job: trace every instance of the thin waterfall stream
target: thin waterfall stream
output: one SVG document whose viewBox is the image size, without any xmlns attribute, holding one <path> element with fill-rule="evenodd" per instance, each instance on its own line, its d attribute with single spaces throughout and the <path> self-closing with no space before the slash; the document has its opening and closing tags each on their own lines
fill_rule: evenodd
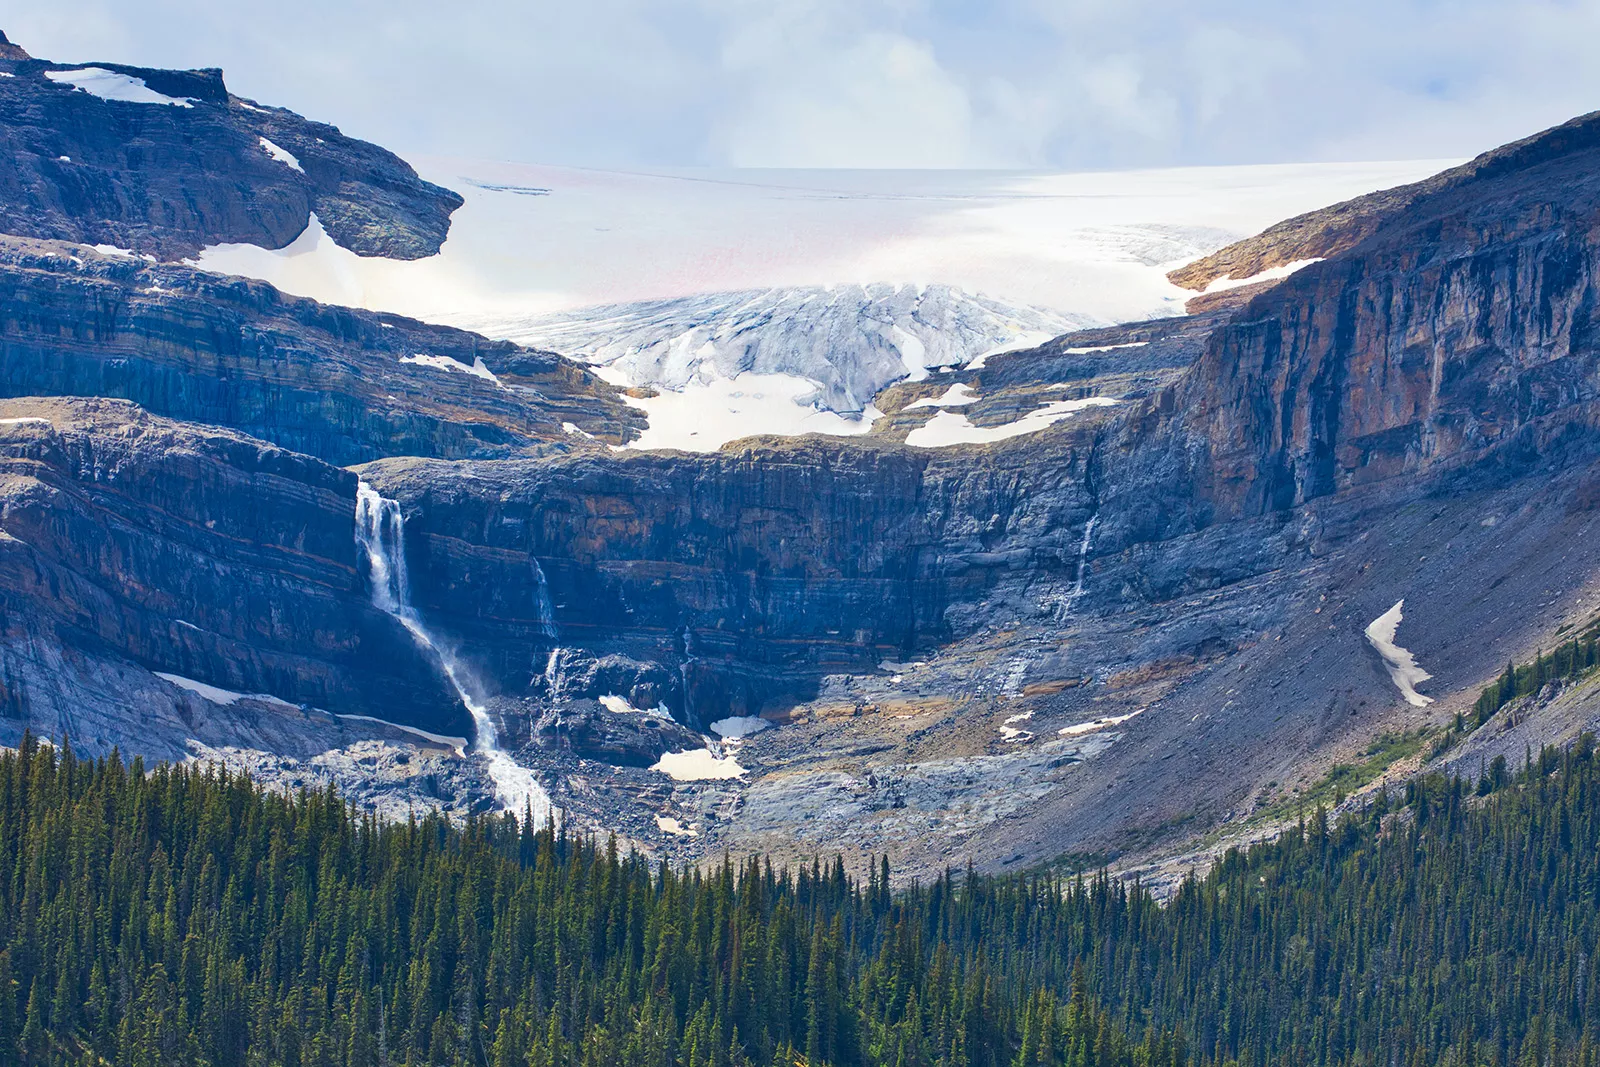
<svg viewBox="0 0 1600 1067">
<path fill-rule="evenodd" d="M 547 821 L 554 812 L 549 796 L 529 769 L 521 766 L 498 744 L 498 733 L 488 709 L 479 694 L 481 690 L 469 667 L 433 636 L 411 602 L 404 548 L 403 517 L 397 502 L 383 497 L 363 481 L 357 487 L 356 518 L 356 539 L 368 559 L 374 605 L 399 621 L 422 649 L 432 652 L 438 659 L 446 677 L 473 719 L 475 730 L 474 750 L 484 757 L 500 803 L 520 817 L 529 810 L 537 824 Z"/>
</svg>

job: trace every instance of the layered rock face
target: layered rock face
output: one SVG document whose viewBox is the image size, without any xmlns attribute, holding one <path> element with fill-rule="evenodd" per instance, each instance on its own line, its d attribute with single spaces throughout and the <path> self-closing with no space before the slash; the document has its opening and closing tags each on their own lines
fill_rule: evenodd
<svg viewBox="0 0 1600 1067">
<path fill-rule="evenodd" d="M 115 742 L 143 748 L 136 724 L 118 721 L 120 693 L 106 707 L 78 704 L 76 688 L 87 677 L 116 675 L 119 665 L 169 673 L 237 693 L 266 695 L 281 703 L 384 718 L 444 733 L 469 733 L 465 714 L 437 671 L 395 619 L 374 608 L 354 540 L 355 476 L 323 462 L 227 431 L 189 426 L 154 417 L 123 401 L 30 399 L 0 402 L 0 593 L 5 717 L 68 728 L 98 751 Z M 142 740 L 164 752 L 183 748 L 167 723 Z M 74 661 L 97 665 L 56 676 L 57 665 Z"/>
<path fill-rule="evenodd" d="M 1205 354 L 1168 399 L 1173 430 L 1182 442 L 1184 473 L 1155 491 L 1187 503 L 1169 529 L 1280 510 L 1353 488 L 1401 478 L 1423 484 L 1456 473 L 1469 485 L 1584 459 L 1595 451 L 1597 363 L 1593 280 L 1600 256 L 1592 231 L 1600 206 L 1600 116 L 1589 116 L 1489 155 L 1435 181 L 1402 208 L 1366 221 L 1367 236 L 1348 252 L 1305 269 L 1250 301 L 1209 337 Z"/>
<path fill-rule="evenodd" d="M 959 611 L 1017 584 L 1060 590 L 1075 579 L 1082 529 L 1094 509 L 1086 474 L 1096 430 L 1090 420 L 1035 440 L 1032 451 L 993 449 L 958 456 L 892 446 L 820 440 L 742 445 L 707 457 L 686 454 L 576 455 L 533 461 L 463 465 L 394 460 L 365 467 L 362 476 L 403 504 L 419 606 L 430 620 L 459 635 L 505 692 L 526 692 L 551 643 L 540 630 L 538 576 L 546 575 L 560 642 L 599 649 L 622 648 L 681 667 L 689 690 L 675 689 L 669 703 L 697 725 L 731 714 L 756 714 L 770 700 L 805 694 L 823 672 L 868 668 L 879 660 L 929 647 L 973 626 Z"/>
<path fill-rule="evenodd" d="M 456 193 L 420 180 L 410 166 L 391 153 L 279 108 L 264 108 L 229 94 L 220 70 L 166 71 L 103 63 L 72 65 L 46 63 L 13 46 L 0 57 L 0 147 L 9 163 L 0 177 L 0 231 L 23 236 L 116 246 L 174 261 L 209 244 L 239 242 L 279 249 L 301 234 L 314 211 L 335 241 L 359 254 L 411 260 L 436 253 L 447 234 L 450 214 L 463 202 Z"/>
<path fill-rule="evenodd" d="M 461 331 L 288 297 L 265 285 L 58 243 L 0 239 L 0 396 L 65 395 L 120 397 L 171 418 L 226 426 L 341 465 L 388 455 L 483 457 L 512 455 L 543 442 L 573 442 L 563 423 L 610 441 L 626 440 L 644 420 L 621 401 L 619 391 L 563 358 Z"/>
</svg>

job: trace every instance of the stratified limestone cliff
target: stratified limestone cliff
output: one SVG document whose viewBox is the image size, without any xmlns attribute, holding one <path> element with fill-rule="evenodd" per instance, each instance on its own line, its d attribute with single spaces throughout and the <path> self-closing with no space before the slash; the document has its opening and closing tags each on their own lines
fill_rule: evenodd
<svg viewBox="0 0 1600 1067">
<path fill-rule="evenodd" d="M 1456 485 L 1475 485 L 1586 460 L 1595 454 L 1600 376 L 1594 285 L 1600 254 L 1594 230 L 1600 207 L 1600 117 L 1595 114 L 1495 152 L 1436 180 L 1396 209 L 1365 215 L 1364 236 L 1351 250 L 1301 271 L 1249 301 L 1209 337 L 1205 353 L 1179 385 L 1134 425 L 1134 437 L 1169 433 L 1183 451 L 1183 477 L 1154 490 L 1185 503 L 1172 528 L 1281 510 L 1361 486 L 1405 478 L 1417 493 L 1453 474 Z"/>
<path fill-rule="evenodd" d="M 64 64 L 36 60 L 12 45 L 0 58 L 0 139 L 7 166 L 0 173 L 0 232 L 38 238 L 111 245 L 173 261 L 194 254 L 207 244 L 239 242 L 280 249 L 302 233 L 314 211 L 332 238 L 357 254 L 410 260 L 435 254 L 447 235 L 450 215 L 463 202 L 457 193 L 420 180 L 410 166 L 389 152 L 283 109 L 258 106 L 229 94 L 220 70 L 164 71 L 108 63 Z M 133 79 L 180 104 L 128 102 L 85 92 L 60 75 L 88 67 Z M 271 153 L 263 138 L 293 159 L 293 164 Z"/>
<path fill-rule="evenodd" d="M 0 678 L 4 683 L 3 716 L 15 723 L 48 723 L 98 752 L 118 743 L 128 750 L 182 754 L 185 735 L 227 743 L 195 722 L 174 722 L 170 708 L 186 706 L 179 691 L 152 698 L 146 670 L 170 673 L 228 690 L 341 713 L 370 715 L 448 734 L 469 733 L 466 715 L 438 672 L 395 619 L 374 608 L 354 539 L 355 476 L 339 468 L 235 433 L 161 420 L 122 400 L 25 399 L 0 402 Z"/>
<path fill-rule="evenodd" d="M 580 439 L 563 428 L 566 423 L 611 442 L 625 440 L 643 421 L 614 388 L 562 357 L 456 330 L 284 296 L 269 285 L 52 242 L 0 239 L 0 396 L 71 395 L 132 399 L 153 413 L 187 421 L 226 426 L 336 464 L 349 464 L 388 455 L 483 457 L 512 455 L 544 441 L 561 447 Z"/>
</svg>

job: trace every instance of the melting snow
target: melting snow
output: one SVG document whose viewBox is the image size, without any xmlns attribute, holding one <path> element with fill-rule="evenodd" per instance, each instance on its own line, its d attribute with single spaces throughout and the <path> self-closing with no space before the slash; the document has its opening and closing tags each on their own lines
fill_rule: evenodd
<svg viewBox="0 0 1600 1067">
<path fill-rule="evenodd" d="M 1434 698 L 1418 693 L 1415 685 L 1432 677 L 1418 665 L 1413 654 L 1395 643 L 1395 637 L 1403 616 L 1402 612 L 1404 599 L 1375 619 L 1364 629 L 1365 636 L 1384 661 L 1391 679 L 1409 705 L 1421 707 L 1434 703 Z"/>
<path fill-rule="evenodd" d="M 1062 736 L 1079 736 L 1099 731 L 1125 722 L 1142 713 L 1142 708 L 1124 715 L 1107 717 L 1062 728 L 1057 733 Z"/>
<path fill-rule="evenodd" d="M 88 67 L 79 69 L 45 72 L 45 77 L 58 83 L 70 84 L 77 91 L 83 91 L 107 100 L 143 104 L 169 105 L 189 108 L 193 107 L 193 99 L 168 96 L 148 88 L 143 79 L 97 67 Z"/>
<path fill-rule="evenodd" d="M 766 720 L 753 716 L 736 716 L 719 720 L 710 724 L 710 730 L 723 739 L 741 739 L 769 728 L 771 724 Z"/>
<path fill-rule="evenodd" d="M 998 729 L 1004 740 L 1010 742 L 1028 740 L 1035 735 L 1030 731 L 1016 727 L 1014 724 L 1032 719 L 1035 713 L 1030 711 L 1010 716 L 1005 721 Z"/>
<path fill-rule="evenodd" d="M 1140 348 L 1148 346 L 1149 341 L 1138 341 L 1111 345 L 1067 348 L 1063 350 L 1064 354 L 1091 354 L 1124 349 Z"/>
<path fill-rule="evenodd" d="M 264 136 L 259 136 L 259 143 L 271 158 L 288 166 L 292 169 L 303 174 L 304 170 L 296 156 L 276 144 Z"/>
<path fill-rule="evenodd" d="M 648 426 L 641 437 L 625 446 L 631 449 L 681 449 L 686 451 L 711 452 L 732 440 L 767 434 L 790 436 L 813 433 L 835 436 L 852 436 L 866 433 L 881 413 L 870 404 L 858 419 L 809 406 L 819 387 L 813 382 L 792 375 L 744 373 L 732 378 L 719 378 L 707 383 L 693 382 L 680 392 L 663 392 L 651 398 L 624 397 L 627 403 L 649 415 Z"/>
<path fill-rule="evenodd" d="M 49 426 L 53 425 L 50 419 L 41 417 L 16 417 L 14 418 L 0 418 L 0 425 L 11 425 L 40 424 Z"/>
<path fill-rule="evenodd" d="M 663 754 L 658 762 L 649 769 L 666 774 L 677 781 L 723 780 L 742 777 L 746 772 L 733 757 L 719 758 L 708 747 Z"/>
<path fill-rule="evenodd" d="M 671 835 L 693 837 L 698 836 L 698 832 L 695 828 L 683 826 L 677 818 L 664 816 L 658 814 L 654 817 L 659 830 Z"/>
<path fill-rule="evenodd" d="M 1239 279 L 1233 279 L 1227 274 L 1215 279 L 1202 292 L 1209 294 L 1260 282 L 1285 278 L 1305 267 L 1322 261 L 1320 257 L 1295 261 L 1285 265 L 1266 269 L 1254 275 Z"/>
<path fill-rule="evenodd" d="M 980 399 L 969 384 L 962 383 L 951 385 L 941 396 L 934 398 L 924 398 L 907 405 L 904 411 L 923 408 L 945 408 L 970 404 Z"/>
<path fill-rule="evenodd" d="M 1113 398 L 1099 396 L 1049 403 L 1013 422 L 992 427 L 976 427 L 965 414 L 941 411 L 925 424 L 911 431 L 905 442 L 914 447 L 934 448 L 963 444 L 981 444 L 1003 440 L 1041 430 L 1086 408 L 1115 405 L 1120 402 Z"/>
<path fill-rule="evenodd" d="M 298 706 L 275 696 L 264 694 L 247 694 L 224 689 L 178 675 L 164 672 L 154 672 L 156 676 L 178 687 L 195 693 L 214 704 L 226 706 L 245 699 L 265 702 L 289 708 L 297 708 Z"/>
<path fill-rule="evenodd" d="M 439 370 L 454 371 L 473 375 L 501 386 L 499 379 L 484 364 L 481 358 L 476 358 L 471 366 L 451 357 L 420 353 L 412 356 L 403 357 L 399 362 L 425 366 Z"/>
</svg>

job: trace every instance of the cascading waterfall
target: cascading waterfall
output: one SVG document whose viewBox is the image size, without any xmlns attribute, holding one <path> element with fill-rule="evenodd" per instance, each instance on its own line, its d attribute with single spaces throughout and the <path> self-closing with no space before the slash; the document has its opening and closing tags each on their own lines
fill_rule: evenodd
<svg viewBox="0 0 1600 1067">
<path fill-rule="evenodd" d="M 1088 552 L 1091 548 L 1093 534 L 1100 518 L 1097 511 L 1089 519 L 1086 523 L 1079 548 L 1075 581 L 1067 602 L 1067 610 L 1069 614 L 1076 601 L 1084 594 Z"/>
<path fill-rule="evenodd" d="M 357 487 L 356 538 L 368 561 L 374 605 L 399 621 L 423 649 L 436 656 L 447 678 L 472 717 L 475 729 L 474 749 L 485 758 L 500 803 L 519 816 L 530 809 L 537 824 L 546 821 L 554 812 L 548 795 L 529 770 L 517 764 L 498 744 L 497 730 L 487 708 L 477 694 L 477 684 L 468 667 L 451 650 L 436 641 L 412 605 L 404 551 L 403 517 L 397 502 L 382 497 L 363 481 Z"/>
</svg>

